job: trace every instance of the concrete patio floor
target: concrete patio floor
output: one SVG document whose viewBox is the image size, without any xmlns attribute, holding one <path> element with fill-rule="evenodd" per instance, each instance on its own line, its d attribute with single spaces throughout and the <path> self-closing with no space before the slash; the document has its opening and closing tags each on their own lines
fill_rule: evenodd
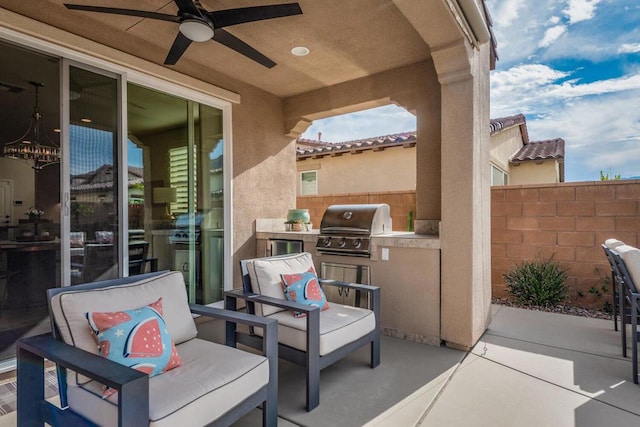
<svg viewBox="0 0 640 427">
<path fill-rule="evenodd" d="M 382 365 L 368 374 L 375 386 L 371 388 L 356 382 L 348 370 L 366 362 L 366 357 L 361 354 L 339 363 L 342 375 L 335 376 L 326 371 L 322 373 L 321 406 L 309 414 L 292 416 L 290 406 L 280 401 L 279 406 L 280 426 L 402 426 L 441 427 L 445 426 L 589 427 L 640 426 L 640 387 L 634 384 L 631 375 L 631 360 L 621 356 L 620 334 L 614 330 L 612 321 L 541 312 L 494 305 L 492 323 L 477 345 L 468 353 L 405 342 L 388 338 L 383 339 Z M 416 374 L 411 372 L 416 362 L 416 358 L 427 358 L 426 365 L 420 359 L 421 378 L 432 378 L 392 405 L 384 395 L 391 392 L 408 377 L 414 378 Z M 302 384 L 289 379 L 285 369 L 281 378 L 281 394 L 292 395 L 291 386 L 303 393 Z M 342 384 L 355 385 L 354 396 L 331 394 L 336 380 Z M 256 426 L 260 424 L 258 419 L 251 420 L 249 416 L 236 426 Z M 363 407 L 362 401 L 375 401 L 371 408 Z M 415 345 L 416 355 L 406 352 Z M 385 369 L 393 370 L 396 374 L 384 373 Z"/>
<path fill-rule="evenodd" d="M 620 334 L 614 331 L 612 321 L 533 311 L 493 305 L 493 323 L 470 353 L 383 337 L 381 366 L 372 370 L 367 366 L 368 349 L 363 349 L 321 372 L 321 405 L 309 414 L 304 409 L 304 374 L 301 368 L 284 362 L 280 362 L 279 426 L 469 426 L 552 426 L 556 427 L 573 426 L 587 427 L 640 425 L 640 387 L 632 383 L 630 358 L 621 357 Z M 256 410 L 234 426 L 261 426 L 260 411 Z M 16 425 L 14 413 L 0 418 L 0 427 Z"/>
</svg>

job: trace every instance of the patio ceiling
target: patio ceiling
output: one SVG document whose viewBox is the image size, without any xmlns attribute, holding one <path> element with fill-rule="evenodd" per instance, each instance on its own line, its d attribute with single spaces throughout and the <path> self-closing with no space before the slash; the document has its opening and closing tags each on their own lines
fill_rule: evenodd
<svg viewBox="0 0 640 427">
<path fill-rule="evenodd" d="M 388 0 L 298 0 L 303 11 L 302 15 L 244 24 L 224 28 L 275 61 L 278 65 L 270 70 L 216 42 L 193 43 L 176 65 L 167 67 L 187 73 L 194 68 L 203 68 L 213 70 L 260 88 L 281 97 L 292 96 L 422 61 L 430 57 L 430 48 L 395 4 L 403 2 Z M 172 0 L 141 0 L 134 2 L 127 0 L 0 0 L 1 7 L 150 61 L 162 64 L 178 31 L 176 23 L 125 16 L 67 10 L 62 2 L 88 5 L 137 9 L 175 15 L 178 9 Z M 202 6 L 209 11 L 252 6 L 284 3 L 288 0 L 201 0 Z M 422 19 L 429 19 L 429 2 L 411 2 L 410 10 L 424 12 Z M 294 46 L 305 46 L 310 49 L 310 55 L 303 57 L 294 56 L 290 52 Z"/>
</svg>

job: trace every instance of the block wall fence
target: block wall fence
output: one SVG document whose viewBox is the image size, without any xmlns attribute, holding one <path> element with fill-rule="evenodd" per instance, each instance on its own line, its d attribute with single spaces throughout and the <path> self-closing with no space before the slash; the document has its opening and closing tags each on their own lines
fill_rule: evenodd
<svg viewBox="0 0 640 427">
<path fill-rule="evenodd" d="M 636 247 L 640 244 L 640 180 L 621 180 L 550 184 L 492 187 L 491 221 L 492 247 L 492 296 L 500 298 L 509 296 L 503 278 L 504 273 L 524 260 L 554 259 L 567 272 L 570 302 L 576 306 L 601 309 L 606 301 L 611 301 L 610 269 L 600 245 L 608 238 L 616 238 Z M 297 208 L 309 208 L 314 228 L 318 228 L 325 209 L 332 204 L 370 203 L 386 203 L 390 205 L 394 231 L 403 231 L 407 229 L 409 211 L 415 212 L 415 191 L 400 192 L 359 193 L 319 196 L 301 196 L 297 198 Z M 603 284 L 608 291 L 602 291 Z"/>
</svg>

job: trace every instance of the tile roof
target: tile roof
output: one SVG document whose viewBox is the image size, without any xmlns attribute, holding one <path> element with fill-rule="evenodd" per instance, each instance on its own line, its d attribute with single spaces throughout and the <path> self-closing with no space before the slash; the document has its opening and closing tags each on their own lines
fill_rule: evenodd
<svg viewBox="0 0 640 427">
<path fill-rule="evenodd" d="M 518 163 L 526 161 L 538 161 L 551 159 L 556 160 L 563 160 L 565 155 L 565 141 L 561 138 L 552 139 L 537 141 L 531 141 L 523 146 L 511 159 L 511 163 Z"/>
<path fill-rule="evenodd" d="M 338 156 L 347 153 L 351 153 L 356 154 L 368 150 L 381 151 L 387 148 L 398 147 L 402 147 L 406 148 L 415 146 L 417 138 L 417 131 L 411 131 L 402 133 L 336 143 L 304 139 L 299 138 L 296 143 L 296 155 L 298 160 L 313 158 L 320 158 L 326 156 Z"/>
<path fill-rule="evenodd" d="M 517 114 L 517 115 L 500 118 L 492 119 L 490 121 L 490 135 L 493 135 L 503 130 L 510 128 L 514 126 L 520 126 L 521 132 L 523 139 L 523 143 L 526 144 L 529 142 L 528 130 L 527 129 L 525 116 L 522 114 Z"/>
</svg>

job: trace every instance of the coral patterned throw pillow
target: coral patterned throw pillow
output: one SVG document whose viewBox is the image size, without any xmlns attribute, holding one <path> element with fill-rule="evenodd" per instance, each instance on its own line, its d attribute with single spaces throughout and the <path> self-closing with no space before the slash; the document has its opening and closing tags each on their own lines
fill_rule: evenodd
<svg viewBox="0 0 640 427">
<path fill-rule="evenodd" d="M 287 300 L 300 303 L 307 305 L 321 307 L 321 310 L 326 310 L 330 308 L 325 295 L 319 283 L 315 270 L 311 267 L 307 272 L 292 274 L 281 274 L 282 283 Z M 294 311 L 294 317 L 304 317 L 306 314 L 302 312 Z"/>
<path fill-rule="evenodd" d="M 115 312 L 87 312 L 86 316 L 101 356 L 124 365 L 148 374 L 151 377 L 165 372 L 178 366 L 182 363 L 174 343 L 169 334 L 162 313 L 162 297 L 155 302 L 146 306 L 135 309 Z M 103 394 L 104 398 L 108 397 L 116 391 L 106 388 Z"/>
</svg>

